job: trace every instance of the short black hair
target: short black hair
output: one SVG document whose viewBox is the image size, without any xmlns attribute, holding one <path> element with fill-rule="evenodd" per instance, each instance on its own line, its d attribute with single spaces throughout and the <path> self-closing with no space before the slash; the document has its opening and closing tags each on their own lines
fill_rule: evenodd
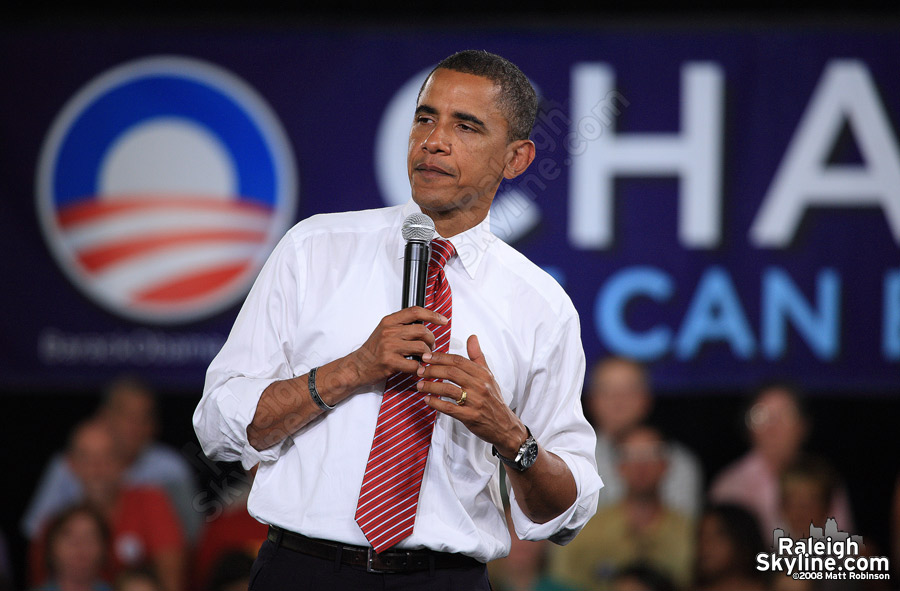
<svg viewBox="0 0 900 591">
<path fill-rule="evenodd" d="M 821 457 L 807 454 L 803 454 L 786 467 L 780 476 L 780 483 L 783 494 L 786 483 L 795 480 L 802 480 L 813 483 L 818 489 L 821 502 L 828 508 L 833 502 L 835 494 L 839 487 L 839 478 L 833 466 L 825 459 Z"/>
<path fill-rule="evenodd" d="M 676 591 L 677 587 L 667 576 L 654 567 L 642 562 L 636 562 L 625 566 L 615 572 L 613 580 L 617 582 L 628 579 L 632 579 L 638 581 L 643 584 L 645 588 L 651 589 L 654 591 Z"/>
<path fill-rule="evenodd" d="M 483 50 L 465 50 L 456 53 L 439 62 L 426 78 L 419 90 L 419 97 L 427 82 L 437 69 L 445 69 L 487 78 L 500 88 L 499 106 L 507 120 L 509 126 L 508 141 L 527 139 L 530 135 L 538 112 L 538 101 L 536 93 L 528 79 L 517 66 L 505 58 Z"/>
<path fill-rule="evenodd" d="M 734 562 L 733 566 L 742 576 L 754 579 L 761 579 L 765 576 L 755 569 L 755 562 L 757 554 L 765 551 L 765 543 L 759 523 L 756 517 L 744 507 L 730 503 L 714 503 L 706 506 L 702 513 L 702 517 L 712 517 L 718 520 L 734 551 Z"/>
</svg>

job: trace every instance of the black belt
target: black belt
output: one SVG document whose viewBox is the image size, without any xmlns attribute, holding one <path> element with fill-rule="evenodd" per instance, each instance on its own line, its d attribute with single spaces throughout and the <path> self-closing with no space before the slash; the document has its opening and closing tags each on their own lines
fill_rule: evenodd
<svg viewBox="0 0 900 591">
<path fill-rule="evenodd" d="M 365 567 L 368 572 L 379 573 L 396 573 L 448 568 L 454 568 L 484 566 L 480 561 L 462 554 L 441 552 L 430 550 L 417 550 L 413 551 L 389 550 L 376 554 L 373 548 L 341 544 L 336 542 L 311 538 L 270 525 L 267 538 L 271 542 L 293 551 L 328 560 L 345 565 Z"/>
</svg>

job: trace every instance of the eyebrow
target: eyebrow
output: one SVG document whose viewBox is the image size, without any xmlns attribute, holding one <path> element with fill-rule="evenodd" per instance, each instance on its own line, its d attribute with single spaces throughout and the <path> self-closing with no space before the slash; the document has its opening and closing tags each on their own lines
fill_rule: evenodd
<svg viewBox="0 0 900 591">
<path fill-rule="evenodd" d="M 474 115 L 469 113 L 458 111 L 456 111 L 452 114 L 454 118 L 472 123 L 485 129 L 488 128 L 483 121 Z M 421 104 L 416 108 L 415 113 L 416 115 L 423 113 L 434 115 L 438 114 L 437 109 L 426 104 Z"/>
</svg>

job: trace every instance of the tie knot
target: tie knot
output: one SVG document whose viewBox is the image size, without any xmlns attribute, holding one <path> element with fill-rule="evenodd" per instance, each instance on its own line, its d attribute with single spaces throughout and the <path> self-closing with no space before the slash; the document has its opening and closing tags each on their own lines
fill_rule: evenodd
<svg viewBox="0 0 900 591">
<path fill-rule="evenodd" d="M 432 252 L 431 253 L 431 264 L 436 265 L 440 268 L 443 268 L 447 261 L 455 255 L 456 253 L 454 246 L 449 241 L 438 238 L 431 241 Z"/>
</svg>

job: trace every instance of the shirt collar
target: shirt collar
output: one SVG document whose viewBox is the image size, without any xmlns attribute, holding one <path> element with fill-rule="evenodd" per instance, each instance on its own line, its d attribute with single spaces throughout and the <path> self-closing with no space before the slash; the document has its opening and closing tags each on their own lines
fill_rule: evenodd
<svg viewBox="0 0 900 591">
<path fill-rule="evenodd" d="M 479 267 L 488 249 L 498 238 L 490 231 L 490 211 L 478 225 L 465 231 L 445 239 L 449 241 L 457 251 L 458 259 L 471 279 L 475 278 Z M 421 209 L 411 198 L 401 209 L 401 214 L 404 218 L 413 213 L 421 213 Z M 401 238 L 401 254 L 405 245 Z"/>
</svg>

